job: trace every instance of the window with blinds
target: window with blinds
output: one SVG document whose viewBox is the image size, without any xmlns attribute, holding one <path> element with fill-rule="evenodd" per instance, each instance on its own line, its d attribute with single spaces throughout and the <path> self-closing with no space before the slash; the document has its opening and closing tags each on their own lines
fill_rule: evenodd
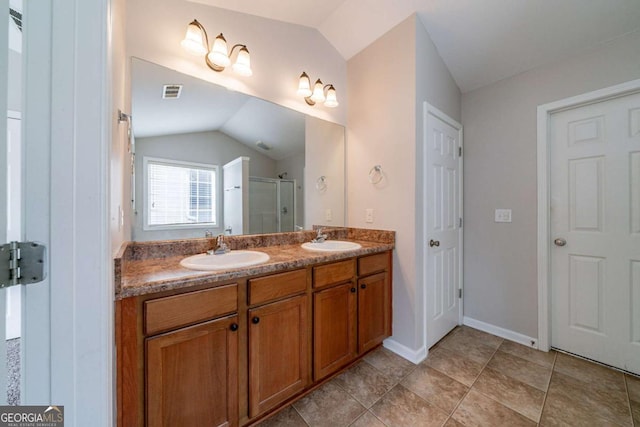
<svg viewBox="0 0 640 427">
<path fill-rule="evenodd" d="M 216 187 L 218 167 L 214 165 L 210 165 L 145 158 L 146 191 L 145 226 L 149 228 L 160 227 L 164 228 L 181 227 L 192 225 L 216 225 L 217 221 L 216 213 L 217 209 Z"/>
</svg>

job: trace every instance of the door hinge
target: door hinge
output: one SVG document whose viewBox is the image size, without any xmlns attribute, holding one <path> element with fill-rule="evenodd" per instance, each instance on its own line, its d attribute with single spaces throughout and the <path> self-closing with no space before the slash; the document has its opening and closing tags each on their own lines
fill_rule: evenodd
<svg viewBox="0 0 640 427">
<path fill-rule="evenodd" d="M 463 226 L 463 220 L 460 216 L 459 221 L 459 228 L 462 228 Z"/>
<path fill-rule="evenodd" d="M 463 147 L 459 146 L 459 151 L 458 149 L 459 154 L 459 157 L 462 157 L 462 148 Z"/>
<path fill-rule="evenodd" d="M 16 242 L 14 241 L 0 246 L 0 288 L 4 288 L 16 285 L 23 285 L 40 282 L 45 279 L 45 246 L 41 244 L 33 242 Z"/>
<path fill-rule="evenodd" d="M 458 296 L 461 300 L 462 296 L 462 290 L 463 289 L 459 288 Z"/>
</svg>

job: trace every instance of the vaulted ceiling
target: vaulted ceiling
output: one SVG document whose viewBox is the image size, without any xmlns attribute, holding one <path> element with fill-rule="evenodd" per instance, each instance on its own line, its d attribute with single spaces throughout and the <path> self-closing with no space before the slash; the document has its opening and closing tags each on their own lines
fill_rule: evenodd
<svg viewBox="0 0 640 427">
<path fill-rule="evenodd" d="M 413 13 L 417 13 L 461 90 L 467 92 L 565 57 L 583 52 L 640 29 L 640 0 L 322 0 L 269 0 L 249 1 L 223 0 L 189 0 L 194 2 L 300 25 L 316 28 L 347 60 Z"/>
</svg>

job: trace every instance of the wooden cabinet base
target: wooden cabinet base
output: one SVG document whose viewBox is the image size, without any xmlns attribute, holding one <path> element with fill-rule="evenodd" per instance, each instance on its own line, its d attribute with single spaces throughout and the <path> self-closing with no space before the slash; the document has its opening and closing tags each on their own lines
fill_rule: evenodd
<svg viewBox="0 0 640 427">
<path fill-rule="evenodd" d="M 234 427 L 238 425 L 238 347 L 237 316 L 233 316 L 182 329 L 152 338 L 146 339 L 147 401 L 147 427 L 193 426 L 197 425 Z"/>
</svg>

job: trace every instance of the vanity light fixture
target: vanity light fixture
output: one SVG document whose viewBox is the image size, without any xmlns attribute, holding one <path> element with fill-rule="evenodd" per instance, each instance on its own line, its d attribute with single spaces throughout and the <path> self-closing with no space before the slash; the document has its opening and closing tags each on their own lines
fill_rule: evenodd
<svg viewBox="0 0 640 427">
<path fill-rule="evenodd" d="M 235 62 L 231 68 L 238 74 L 242 76 L 251 76 L 252 72 L 250 64 L 250 56 L 246 45 L 240 44 L 235 44 L 228 52 L 227 43 L 222 33 L 217 36 L 214 41 L 213 45 L 210 49 L 209 41 L 207 33 L 204 27 L 195 18 L 188 26 L 185 37 L 181 43 L 182 47 L 188 52 L 194 55 L 204 55 L 207 66 L 217 72 L 223 71 L 231 62 L 231 57 L 236 49 L 238 49 Z"/>
<path fill-rule="evenodd" d="M 324 106 L 332 108 L 338 106 L 339 104 L 337 100 L 336 91 L 332 84 L 323 85 L 321 80 L 317 78 L 312 91 L 309 76 L 303 71 L 299 78 L 299 83 L 297 93 L 298 95 L 303 96 L 307 104 L 312 106 L 318 103 L 324 103 Z"/>
</svg>

